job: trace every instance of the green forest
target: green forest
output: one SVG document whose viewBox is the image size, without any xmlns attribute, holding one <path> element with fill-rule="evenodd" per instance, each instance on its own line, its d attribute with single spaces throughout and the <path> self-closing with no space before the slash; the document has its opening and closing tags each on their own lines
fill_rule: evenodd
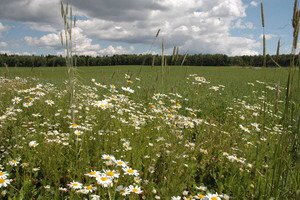
<svg viewBox="0 0 300 200">
<path fill-rule="evenodd" d="M 251 56 L 229 56 L 221 54 L 198 54 L 196 55 L 184 55 L 164 56 L 165 64 L 170 66 L 171 65 L 205 66 L 250 66 L 259 67 L 263 65 L 263 55 Z M 76 66 L 101 66 L 124 65 L 143 65 L 154 66 L 161 65 L 161 55 L 154 55 L 133 54 L 129 55 L 98 56 L 97 57 L 87 56 L 74 56 L 74 61 Z M 64 56 L 48 55 L 16 55 L 0 54 L 0 66 L 5 67 L 5 66 L 12 67 L 53 67 L 66 66 Z M 290 65 L 291 55 L 267 55 L 267 67 L 286 67 Z"/>
</svg>

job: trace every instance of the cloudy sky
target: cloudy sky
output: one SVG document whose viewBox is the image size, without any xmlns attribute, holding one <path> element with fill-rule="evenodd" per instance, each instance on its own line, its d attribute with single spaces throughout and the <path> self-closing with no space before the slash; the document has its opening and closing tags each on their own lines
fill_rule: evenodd
<svg viewBox="0 0 300 200">
<path fill-rule="evenodd" d="M 161 29 L 159 37 L 150 52 L 160 53 L 159 44 L 163 39 L 170 53 L 173 46 L 180 46 L 180 53 L 221 53 L 229 55 L 261 54 L 261 36 L 262 30 L 260 26 L 260 0 L 70 0 L 66 1 L 73 5 L 73 10 L 78 19 L 77 26 L 74 31 L 76 40 L 76 51 L 80 54 L 85 54 L 94 56 L 130 53 L 146 53 L 150 51 L 151 44 L 158 30 Z M 0 0 L 0 52 L 23 54 L 59 54 L 63 52 L 59 34 L 63 27 L 60 12 L 60 0 Z M 293 0 L 265 0 L 266 29 L 268 45 L 268 53 L 275 53 L 277 41 L 281 37 L 282 43 L 282 50 L 285 54 L 291 50 L 291 23 Z"/>
</svg>

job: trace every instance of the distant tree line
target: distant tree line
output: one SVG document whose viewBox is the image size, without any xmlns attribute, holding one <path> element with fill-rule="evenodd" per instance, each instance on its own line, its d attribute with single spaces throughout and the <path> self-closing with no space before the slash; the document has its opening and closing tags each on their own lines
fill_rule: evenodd
<svg viewBox="0 0 300 200">
<path fill-rule="evenodd" d="M 196 66 L 250 66 L 259 67 L 263 65 L 263 56 L 259 55 L 255 56 L 229 56 L 221 54 L 198 54 L 194 55 L 187 55 L 186 59 L 184 59 L 184 55 L 170 56 L 165 56 L 166 64 L 169 65 L 181 65 L 183 60 L 184 62 L 183 65 Z M 124 55 L 102 56 L 95 57 L 87 56 L 75 56 L 76 64 L 78 66 L 102 66 L 125 65 L 161 65 L 161 60 L 162 60 L 160 55 L 141 55 L 131 54 L 129 55 Z M 11 67 L 41 67 L 45 66 L 50 67 L 54 67 L 65 66 L 65 58 L 61 56 L 49 55 L 14 55 L 0 54 L 0 67 L 6 66 Z M 273 56 L 267 55 L 267 67 L 274 67 L 279 65 L 283 67 L 286 67 L 290 65 L 291 55 L 287 55 Z"/>
</svg>

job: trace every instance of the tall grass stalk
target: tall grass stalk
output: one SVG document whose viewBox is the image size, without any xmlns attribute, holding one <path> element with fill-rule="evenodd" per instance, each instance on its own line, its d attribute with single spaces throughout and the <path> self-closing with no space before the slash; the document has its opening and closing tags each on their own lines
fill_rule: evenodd
<svg viewBox="0 0 300 200">
<path fill-rule="evenodd" d="M 188 53 L 187 51 L 182 61 L 181 66 L 183 66 L 188 54 Z M 185 76 L 187 76 L 188 68 L 188 67 L 186 64 Z"/>
<path fill-rule="evenodd" d="M 162 43 L 161 48 L 162 48 L 161 61 L 161 77 L 162 85 L 164 82 L 164 69 L 165 63 L 164 50 L 165 46 L 164 48 L 164 39 L 162 39 Z"/>
<path fill-rule="evenodd" d="M 161 29 L 159 29 L 156 34 L 148 50 L 147 54 L 151 54 L 151 52 L 156 41 L 159 36 Z M 139 77 L 142 71 L 142 67 L 145 65 L 147 57 L 145 56 L 141 65 L 140 68 L 138 75 Z M 155 57 L 153 55 L 152 60 L 152 66 L 154 66 Z"/>
<path fill-rule="evenodd" d="M 171 61 L 171 64 L 175 64 L 174 61 L 175 61 L 176 51 L 177 47 L 175 46 L 174 45 L 173 50 Z"/>
<path fill-rule="evenodd" d="M 277 61 L 279 59 L 280 53 L 281 41 L 280 37 L 277 44 L 276 55 Z"/>
<path fill-rule="evenodd" d="M 265 29 L 265 24 L 264 9 L 264 4 L 263 0 L 261 2 L 261 21 L 263 32 L 263 67 L 266 67 L 266 44 Z"/>
<path fill-rule="evenodd" d="M 4 76 L 6 79 L 9 75 L 9 71 L 8 66 L 5 62 L 4 64 L 6 71 L 4 74 Z"/>
<path fill-rule="evenodd" d="M 151 67 L 153 68 L 155 65 L 155 60 L 156 56 L 154 54 L 152 57 L 152 62 Z"/>
<path fill-rule="evenodd" d="M 76 19 L 73 15 L 72 11 L 72 7 L 68 4 L 64 5 L 63 1 L 61 1 L 61 14 L 63 21 L 64 25 L 64 29 L 62 33 L 61 34 L 61 44 L 65 47 L 65 51 L 66 55 L 65 56 L 66 64 L 68 71 L 68 76 L 69 78 L 68 83 L 70 95 L 70 103 L 71 117 L 72 123 L 76 124 L 75 123 L 76 121 L 75 110 L 75 101 L 76 97 L 75 96 L 76 92 L 75 90 L 76 76 L 75 78 L 76 69 L 74 64 L 74 60 L 73 53 L 74 55 L 73 46 L 73 28 L 75 27 L 76 23 Z"/>
<path fill-rule="evenodd" d="M 176 51 L 175 62 L 175 66 L 177 64 L 179 57 L 179 47 L 177 47 Z"/>
</svg>

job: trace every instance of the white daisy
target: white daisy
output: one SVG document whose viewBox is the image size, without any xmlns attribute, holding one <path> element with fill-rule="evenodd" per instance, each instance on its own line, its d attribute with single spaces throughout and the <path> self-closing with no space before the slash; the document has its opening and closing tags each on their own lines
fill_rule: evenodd
<svg viewBox="0 0 300 200">
<path fill-rule="evenodd" d="M 96 177 L 97 183 L 102 186 L 104 187 L 108 187 L 112 186 L 113 182 L 112 184 L 112 179 L 108 177 L 104 174 L 100 174 L 102 175 Z"/>
<path fill-rule="evenodd" d="M 74 181 L 73 181 L 69 183 L 68 186 L 73 189 L 82 189 L 82 183 Z"/>
</svg>

